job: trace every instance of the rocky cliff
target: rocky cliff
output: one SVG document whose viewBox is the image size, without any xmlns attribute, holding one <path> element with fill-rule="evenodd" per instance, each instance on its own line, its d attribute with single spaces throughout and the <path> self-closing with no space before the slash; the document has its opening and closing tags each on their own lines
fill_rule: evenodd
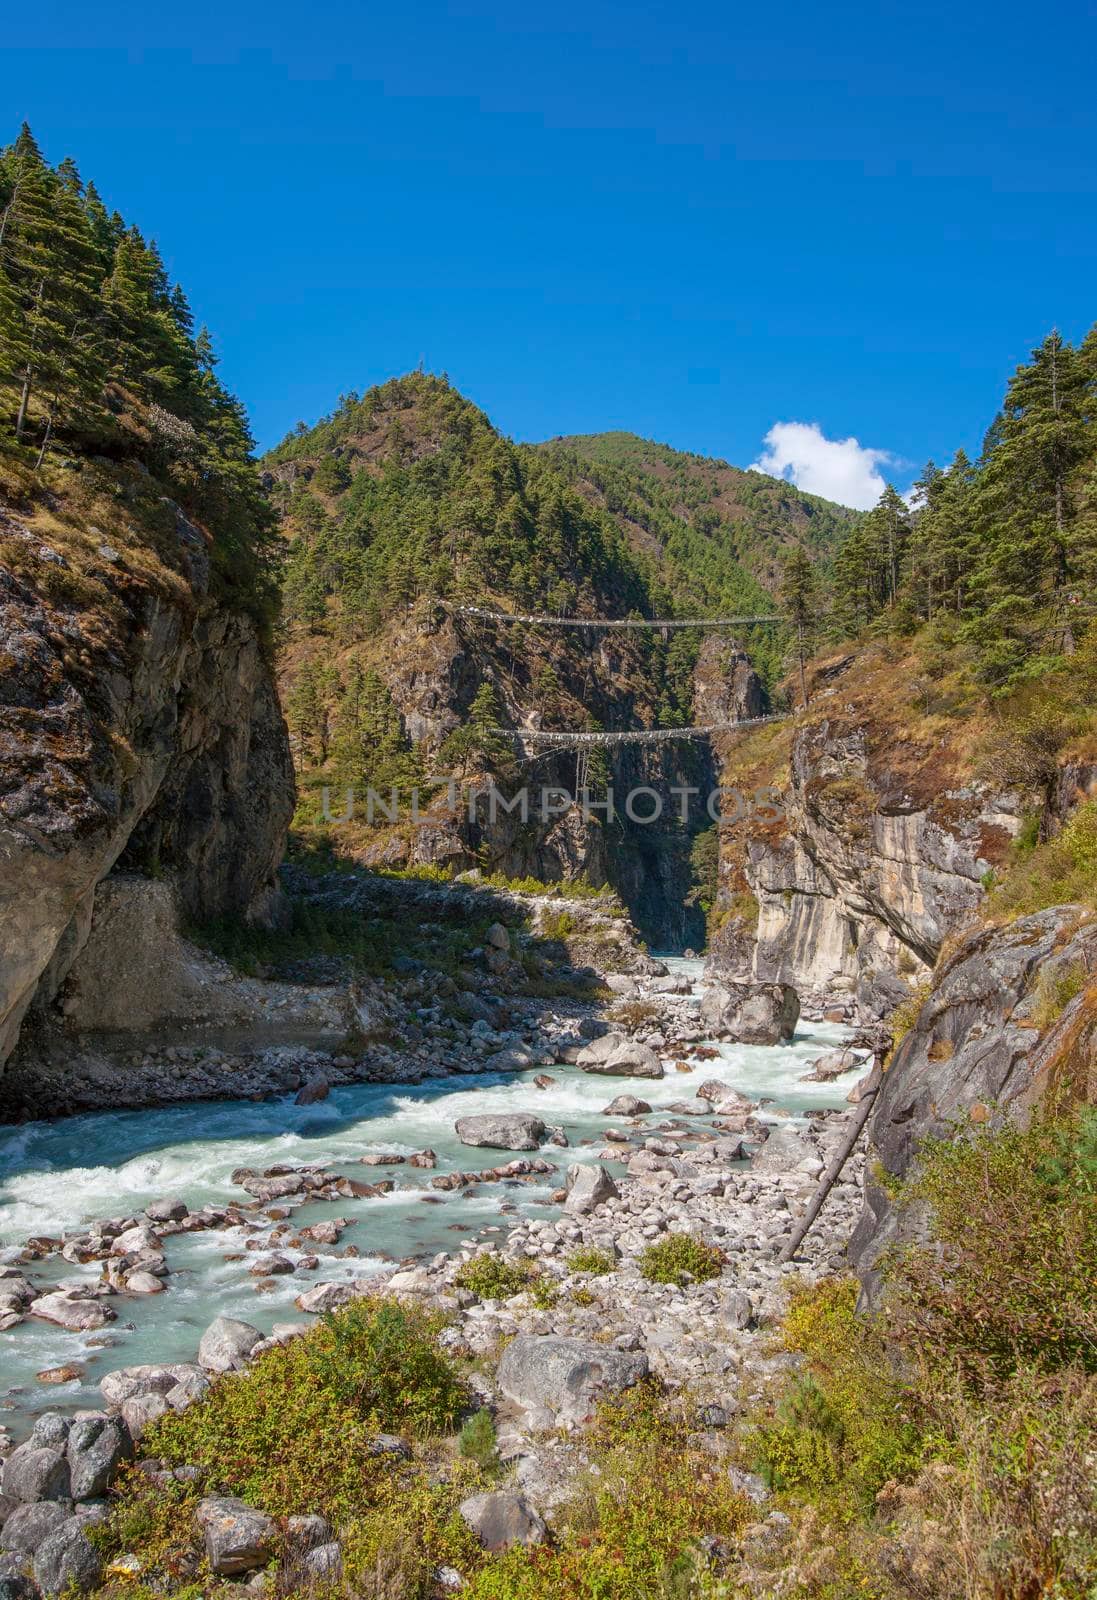
<svg viewBox="0 0 1097 1600">
<path fill-rule="evenodd" d="M 293 779 L 286 734 L 267 658 L 254 619 L 219 598 L 212 576 L 209 536 L 134 471 L 131 483 L 78 512 L 57 495 L 0 513 L 0 1061 L 10 1055 L 29 1007 L 49 1005 L 89 935 L 97 886 L 118 864 L 170 881 L 183 916 L 266 915 L 293 801 Z"/>
<path fill-rule="evenodd" d="M 981 928 L 970 935 L 941 963 L 928 996 L 886 1070 L 869 1125 L 869 1140 L 877 1165 L 866 1168 L 864 1210 L 850 1246 L 850 1257 L 870 1296 L 878 1291 L 880 1258 L 887 1246 L 917 1234 L 921 1220 L 915 1210 L 897 1207 L 892 1197 L 894 1181 L 908 1177 L 925 1138 L 950 1138 L 1008 1116 L 1025 1122 L 1035 1106 L 1097 1098 L 1097 925 L 1089 908 L 1067 905 L 1033 914 L 1005 927 Z"/>
<path fill-rule="evenodd" d="M 1005 788 L 977 777 L 968 726 L 922 715 L 907 686 L 903 664 L 870 652 L 860 658 L 844 655 L 818 668 L 811 707 L 790 726 L 720 750 L 724 780 L 746 790 L 768 782 L 781 793 L 780 816 L 729 822 L 722 831 L 720 903 L 725 917 L 712 943 L 712 967 L 734 978 L 786 983 L 806 993 L 846 996 L 867 1019 L 884 1017 L 929 975 L 946 937 L 975 916 L 991 873 L 1000 866 L 1036 797 L 1020 788 Z"/>
</svg>

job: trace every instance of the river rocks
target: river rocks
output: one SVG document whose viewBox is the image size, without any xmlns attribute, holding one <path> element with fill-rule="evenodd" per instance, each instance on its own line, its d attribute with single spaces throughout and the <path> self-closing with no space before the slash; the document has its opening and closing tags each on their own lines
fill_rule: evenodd
<svg viewBox="0 0 1097 1600">
<path fill-rule="evenodd" d="M 134 1294 L 157 1294 L 164 1291 L 165 1286 L 161 1278 L 149 1271 L 137 1270 L 129 1273 L 125 1276 L 124 1284 L 127 1291 Z"/>
<path fill-rule="evenodd" d="M 551 1413 L 560 1423 L 576 1423 L 586 1418 L 603 1395 L 618 1393 L 634 1385 L 648 1373 L 646 1357 L 569 1337 L 520 1335 L 509 1344 L 498 1366 L 497 1381 L 501 1392 L 527 1409 L 535 1408 Z"/>
<path fill-rule="evenodd" d="M 216 1495 L 200 1501 L 196 1511 L 196 1519 L 204 1534 L 206 1554 L 212 1571 L 216 1576 L 229 1577 L 252 1571 L 267 1564 L 275 1552 L 277 1537 L 277 1526 L 271 1518 L 235 1498 Z"/>
<path fill-rule="evenodd" d="M 302 1106 L 308 1106 L 325 1100 L 330 1093 L 330 1083 L 326 1076 L 318 1074 L 307 1081 L 298 1091 L 295 1096 L 295 1103 Z"/>
<path fill-rule="evenodd" d="M 853 1050 L 847 1048 L 831 1050 L 811 1063 L 811 1069 L 804 1077 L 804 1081 L 827 1082 L 851 1070 L 857 1066 L 860 1058 Z"/>
<path fill-rule="evenodd" d="M 102 1572 L 102 1559 L 88 1537 L 83 1519 L 75 1515 L 63 1523 L 38 1546 L 33 1561 L 34 1578 L 44 1596 L 87 1593 L 98 1585 Z"/>
<path fill-rule="evenodd" d="M 43 1541 L 73 1515 L 69 1501 L 43 1500 L 35 1502 L 26 1502 L 16 1505 L 4 1522 L 0 1534 L 0 1549 L 11 1554 L 32 1555 Z"/>
<path fill-rule="evenodd" d="M 119 1426 L 105 1416 L 77 1418 L 72 1424 L 67 1443 L 71 1496 L 76 1501 L 86 1501 L 105 1495 L 120 1464 L 127 1454 L 126 1441 Z"/>
<path fill-rule="evenodd" d="M 473 1495 L 460 1503 L 459 1514 L 487 1551 L 499 1551 L 515 1545 L 535 1545 L 547 1542 L 548 1530 L 542 1518 L 521 1493 L 504 1490 Z"/>
<path fill-rule="evenodd" d="M 262 1338 L 260 1331 L 247 1323 L 226 1317 L 218 1317 L 206 1330 L 200 1342 L 198 1356 L 200 1366 L 209 1372 L 222 1373 L 241 1369 L 246 1363 L 252 1349 Z"/>
<path fill-rule="evenodd" d="M 82 1332 L 101 1328 L 116 1318 L 116 1313 L 100 1299 L 92 1297 L 91 1291 L 70 1289 L 50 1292 L 32 1301 L 27 1309 L 29 1315 L 45 1320 L 72 1331 Z"/>
<path fill-rule="evenodd" d="M 730 985 L 714 984 L 706 990 L 701 1002 L 700 1013 L 702 1025 L 710 1029 L 713 1035 L 728 1038 L 738 1043 L 771 1046 L 791 1040 L 799 1015 L 799 1000 L 795 990 L 785 983 L 748 985 Z"/>
<path fill-rule="evenodd" d="M 171 1196 L 150 1202 L 145 1208 L 145 1215 L 152 1223 L 169 1223 L 181 1221 L 189 1215 L 189 1207 L 180 1197 Z"/>
<path fill-rule="evenodd" d="M 347 1304 L 357 1296 L 353 1286 L 347 1282 L 317 1283 L 296 1297 L 295 1304 L 299 1310 L 313 1314 L 320 1315 Z"/>
<path fill-rule="evenodd" d="M 465 1145 L 514 1150 L 533 1150 L 539 1148 L 548 1131 L 545 1123 L 538 1117 L 520 1113 L 484 1113 L 458 1119 L 454 1126 L 458 1137 Z"/>
<path fill-rule="evenodd" d="M 566 1180 L 567 1198 L 564 1204 L 564 1212 L 570 1215 L 585 1215 L 593 1211 L 610 1199 L 618 1196 L 618 1189 L 611 1176 L 601 1164 L 591 1165 L 576 1163 L 569 1167 Z"/>
<path fill-rule="evenodd" d="M 664 1075 L 662 1064 L 655 1051 L 645 1044 L 617 1034 L 610 1034 L 596 1040 L 579 1052 L 576 1062 L 580 1069 L 589 1073 L 661 1079 Z"/>
<path fill-rule="evenodd" d="M 775 1127 L 752 1158 L 751 1165 L 753 1171 L 767 1173 L 807 1171 L 813 1176 L 821 1169 L 821 1165 L 812 1148 L 792 1129 Z"/>
<path fill-rule="evenodd" d="M 631 1118 L 650 1113 L 652 1108 L 649 1103 L 632 1095 L 626 1094 L 615 1097 L 603 1110 L 601 1115 Z"/>
<path fill-rule="evenodd" d="M 130 1439 L 136 1444 L 150 1426 L 172 1410 L 166 1397 L 155 1393 L 125 1399 L 120 1407 L 122 1421 Z"/>
<path fill-rule="evenodd" d="M 17 1448 L 6 1458 L 0 1480 L 0 1490 L 7 1499 L 18 1502 L 49 1500 L 67 1500 L 71 1498 L 69 1467 L 63 1448 L 37 1445 L 33 1438 Z"/>
<path fill-rule="evenodd" d="M 207 1383 L 202 1367 L 192 1363 L 172 1363 L 168 1364 L 140 1364 L 106 1373 L 98 1386 L 108 1408 L 118 1411 L 126 1400 L 150 1394 L 168 1395 L 181 1386 L 188 1386 L 196 1380 Z"/>
</svg>

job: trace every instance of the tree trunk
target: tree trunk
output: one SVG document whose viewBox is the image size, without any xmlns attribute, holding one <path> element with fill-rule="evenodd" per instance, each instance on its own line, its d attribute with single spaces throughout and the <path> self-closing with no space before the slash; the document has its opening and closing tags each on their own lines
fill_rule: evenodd
<svg viewBox="0 0 1097 1600">
<path fill-rule="evenodd" d="M 877 1064 L 872 1070 L 864 1089 L 853 1120 L 841 1145 L 820 1179 L 815 1193 L 803 1217 L 794 1229 L 778 1258 L 782 1264 L 790 1260 L 812 1227 L 832 1187 L 845 1165 L 870 1112 L 882 1080 L 882 1068 Z"/>
<path fill-rule="evenodd" d="M 25 426 L 28 406 L 31 392 L 32 370 L 29 363 L 25 371 L 15 431 L 16 442 L 21 442 Z"/>
</svg>

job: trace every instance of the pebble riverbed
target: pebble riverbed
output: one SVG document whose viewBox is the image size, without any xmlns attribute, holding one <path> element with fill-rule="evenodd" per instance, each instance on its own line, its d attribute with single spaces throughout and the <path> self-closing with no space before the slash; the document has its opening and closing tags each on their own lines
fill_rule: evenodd
<svg viewBox="0 0 1097 1600">
<path fill-rule="evenodd" d="M 757 1103 L 772 1124 L 804 1127 L 811 1111 L 842 1107 L 862 1065 L 825 1084 L 802 1081 L 811 1063 L 850 1037 L 841 1024 L 802 1020 L 790 1045 L 771 1047 L 712 1044 L 715 1055 L 653 1081 L 590 1075 L 562 1062 L 543 1068 L 555 1082 L 538 1089 L 532 1072 L 427 1081 L 417 1086 L 357 1084 L 337 1088 L 321 1103 L 215 1101 L 136 1111 L 103 1112 L 0 1129 L 0 1264 L 18 1265 L 41 1294 L 62 1283 L 98 1281 L 100 1263 L 75 1264 L 54 1253 L 25 1264 L 19 1258 L 29 1237 L 72 1235 L 107 1217 L 134 1216 L 153 1200 L 176 1195 L 192 1210 L 253 1203 L 231 1177 L 235 1169 L 316 1165 L 363 1183 L 388 1178 L 395 1186 L 383 1195 L 311 1201 L 293 1211 L 294 1230 L 336 1218 L 347 1219 L 336 1243 L 279 1248 L 296 1270 L 257 1280 L 248 1246 L 269 1237 L 274 1222 L 260 1207 L 237 1225 L 166 1236 L 164 1293 L 112 1297 L 116 1320 L 91 1332 L 70 1331 L 30 1317 L 0 1333 L 0 1420 L 18 1436 L 34 1412 L 99 1404 L 98 1382 L 106 1371 L 139 1363 L 193 1360 L 201 1333 L 218 1314 L 239 1317 L 262 1329 L 304 1318 L 293 1302 L 309 1286 L 390 1273 L 394 1261 L 426 1260 L 479 1239 L 499 1239 L 516 1226 L 522 1239 L 560 1218 L 560 1205 L 551 1201 L 572 1161 L 596 1161 L 605 1146 L 606 1106 L 618 1093 L 637 1093 L 653 1108 L 636 1140 L 675 1120 L 672 1103 L 690 1104 L 695 1114 L 679 1116 L 678 1126 L 703 1134 L 713 1108 L 695 1099 L 697 1087 L 713 1077 Z M 567 1135 L 568 1149 L 548 1143 L 528 1158 L 548 1161 L 557 1171 L 439 1190 L 434 1179 L 513 1160 L 508 1152 L 471 1149 L 457 1141 L 453 1122 L 474 1112 L 532 1112 Z M 663 957 L 672 973 L 691 979 L 692 993 L 668 1003 L 685 1019 L 700 1004 L 702 963 Z M 576 1040 L 577 1018 L 564 1002 L 541 1026 L 546 1051 Z M 428 1147 L 438 1158 L 433 1169 L 362 1166 L 362 1157 L 380 1153 L 408 1156 Z M 77 1369 L 66 1382 L 42 1382 L 37 1374 L 66 1365 Z M 623 1163 L 605 1163 L 618 1179 L 627 1171 Z"/>
</svg>

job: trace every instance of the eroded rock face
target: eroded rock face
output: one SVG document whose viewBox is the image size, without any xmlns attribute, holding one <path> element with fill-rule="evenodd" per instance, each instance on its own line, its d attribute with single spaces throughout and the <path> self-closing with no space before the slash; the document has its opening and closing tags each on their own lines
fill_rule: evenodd
<svg viewBox="0 0 1097 1600">
<path fill-rule="evenodd" d="M 1092 1003 L 1083 989 L 1042 1032 L 1037 1020 L 1041 996 L 1054 991 L 1057 979 L 1071 973 L 1083 981 L 1097 971 L 1097 926 L 1081 906 L 1061 906 L 1021 919 L 1007 927 L 983 929 L 968 937 L 944 965 L 914 1025 L 899 1046 L 879 1090 L 869 1125 L 869 1138 L 882 1167 L 895 1178 L 905 1178 L 925 1137 L 946 1137 L 1011 1116 L 1023 1121 L 1057 1070 L 1094 1074 L 1092 1045 L 1097 1029 Z M 916 1227 L 918 1219 L 897 1214 L 885 1190 L 869 1176 L 865 1186 L 865 1207 L 850 1245 L 850 1257 L 870 1296 L 878 1289 L 877 1264 L 885 1246 Z"/>
<path fill-rule="evenodd" d="M 788 983 L 802 993 L 849 993 L 865 1017 L 885 1017 L 932 968 L 946 936 L 970 920 L 982 899 L 984 875 L 1003 859 L 1030 801 L 1024 794 L 966 780 L 948 757 L 908 746 L 895 731 L 876 728 L 869 702 L 799 728 L 793 736 L 788 785 L 773 817 L 729 830 L 722 852 L 722 880 L 737 893 L 747 888 L 757 905 L 756 925 L 733 915 L 713 940 L 709 967 L 718 978 Z"/>
<path fill-rule="evenodd" d="M 294 801 L 288 742 L 271 675 L 252 620 L 229 610 L 211 595 L 207 540 L 199 529 L 175 512 L 175 550 L 164 553 L 179 582 L 172 589 L 137 578 L 125 556 L 102 575 L 115 610 L 111 625 L 0 567 L 0 882 L 0 1064 L 10 1055 L 29 1005 L 50 1003 L 90 932 L 96 886 L 124 855 L 134 865 L 153 862 L 172 875 L 184 914 L 196 917 L 263 910 Z M 0 535 L 39 547 L 38 536 L 0 509 Z"/>
</svg>

